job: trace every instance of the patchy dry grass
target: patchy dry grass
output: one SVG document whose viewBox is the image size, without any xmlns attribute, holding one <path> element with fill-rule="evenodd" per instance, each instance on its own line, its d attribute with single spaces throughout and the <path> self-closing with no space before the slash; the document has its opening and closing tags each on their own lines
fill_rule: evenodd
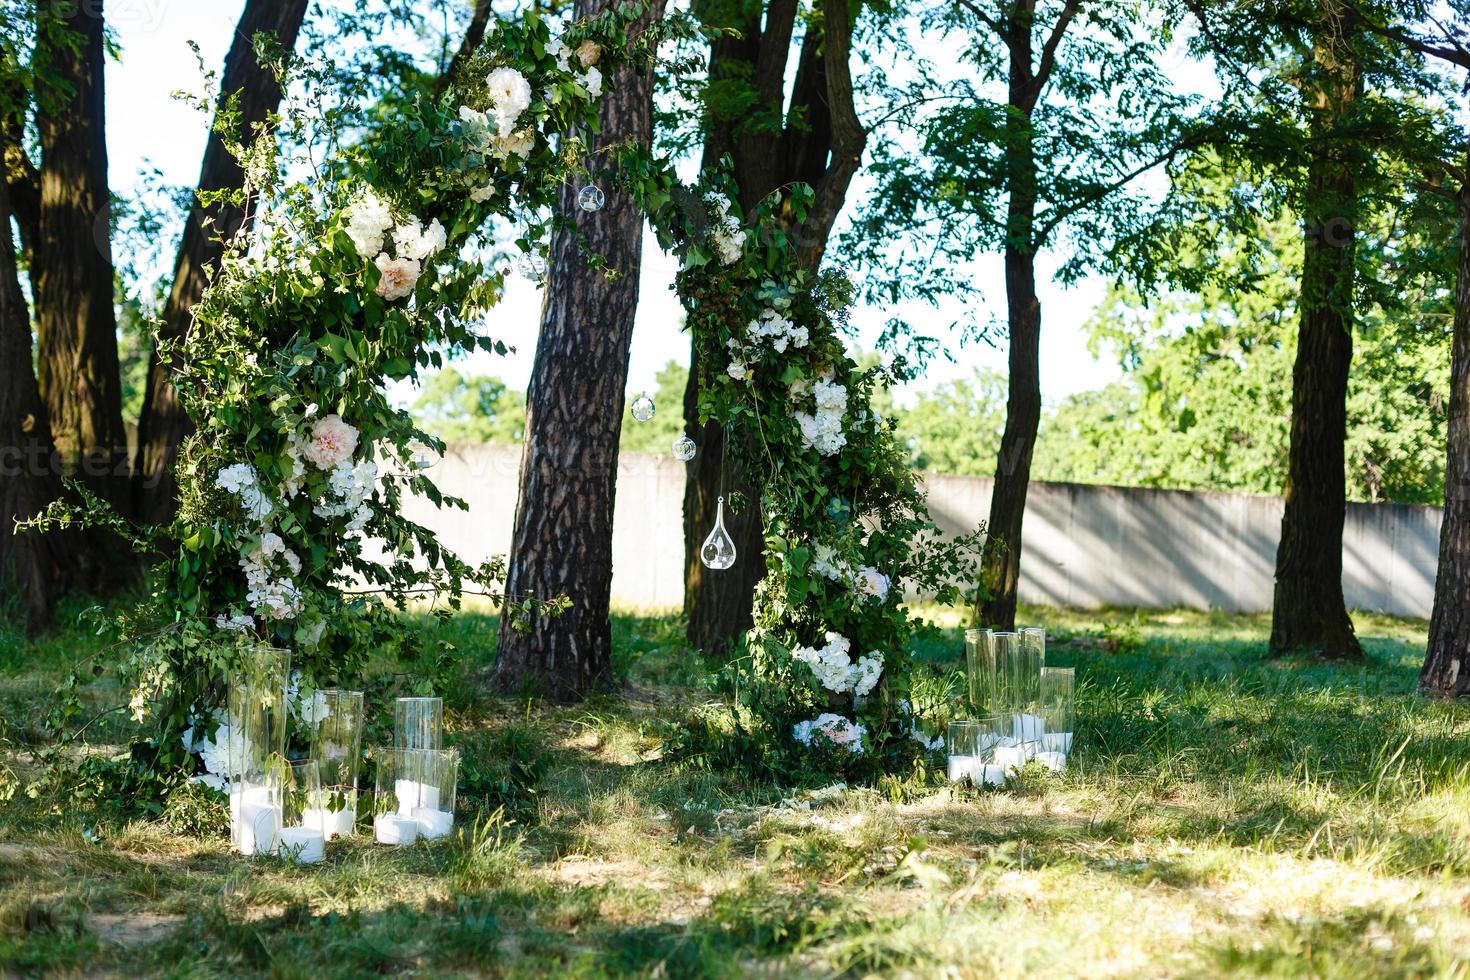
<svg viewBox="0 0 1470 980">
<path fill-rule="evenodd" d="M 494 620 L 470 612 L 445 629 L 466 656 L 464 677 L 448 693 L 451 736 L 467 757 L 458 836 L 399 850 L 343 842 L 314 870 L 231 857 L 224 839 L 173 834 L 166 820 L 123 822 L 85 804 L 50 814 L 42 801 L 14 801 L 0 815 L 0 974 L 335 977 L 385 973 L 432 975 L 889 976 L 1470 976 L 1470 707 L 1421 701 L 1412 693 L 1424 624 L 1359 617 L 1371 660 L 1361 668 L 1263 661 L 1264 617 L 1029 610 L 1025 618 L 1053 631 L 1049 661 L 1079 668 L 1081 725 L 1073 768 L 1059 777 L 1030 772 L 1006 790 L 978 793 L 910 782 L 874 789 L 793 788 L 673 765 L 658 752 L 666 722 L 705 699 L 707 666 L 681 646 L 675 618 L 619 617 L 616 643 L 629 694 L 567 709 L 486 698 L 468 681 L 493 655 Z M 85 640 L 75 633 L 0 658 L 0 687 L 12 762 L 22 766 L 42 708 L 38 697 Z M 937 612 L 951 626 L 919 651 L 929 669 L 952 672 L 961 661 L 955 617 Z M 100 705 L 117 692 L 105 675 L 92 697 Z M 102 741 L 120 742 L 122 726 L 102 724 Z"/>
</svg>

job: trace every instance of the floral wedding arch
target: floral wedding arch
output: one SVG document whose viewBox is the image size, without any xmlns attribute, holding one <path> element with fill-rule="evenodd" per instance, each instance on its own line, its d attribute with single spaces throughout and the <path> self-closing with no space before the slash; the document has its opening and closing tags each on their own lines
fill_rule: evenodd
<svg viewBox="0 0 1470 980">
<path fill-rule="evenodd" d="M 801 186 L 742 221 L 732 210 L 729 184 L 713 173 L 696 189 L 680 185 L 669 162 L 628 146 L 591 175 L 578 133 L 594 125 L 604 74 L 631 59 L 650 63 L 660 36 L 690 29 L 670 21 L 629 40 L 639 4 L 573 24 L 558 37 L 538 15 L 499 24 L 442 98 L 408 105 L 398 125 L 349 150 L 323 176 L 286 185 L 273 158 L 248 166 L 262 209 L 253 230 L 235 243 L 200 304 L 177 384 L 197 431 L 179 454 L 180 511 L 165 536 L 170 554 L 149 609 L 133 626 L 133 651 L 123 669 L 134 685 L 134 714 L 156 716 L 153 767 L 190 768 L 196 744 L 180 737 L 218 697 L 217 678 L 243 641 L 289 646 L 304 688 L 357 673 L 369 652 L 412 645 L 394 610 L 415 594 L 497 589 L 504 563 L 468 566 L 400 512 L 405 494 L 423 494 L 440 506 L 465 506 L 440 494 L 423 468 L 423 452 L 442 448 L 390 402 L 384 384 L 441 364 L 446 349 L 502 349 L 475 327 L 500 296 L 506 273 L 485 264 L 479 236 L 493 218 L 525 228 L 523 269 L 538 272 L 538 241 L 561 181 L 606 179 L 632 194 L 681 263 L 677 284 L 702 365 L 721 365 L 701 380 L 701 413 L 730 427 L 731 452 L 764 473 L 768 574 L 758 590 L 748 657 L 736 664 L 737 711 L 715 743 L 746 747 L 744 762 L 767 766 L 784 755 L 855 774 L 905 767 L 931 743 L 917 726 L 909 689 L 912 623 L 900 602 L 906 587 L 954 597 L 973 541 L 942 544 L 891 428 L 868 407 L 881 374 L 856 368 L 838 331 L 850 288 L 840 277 L 803 270 L 789 228 L 811 201 Z M 534 615 L 557 600 L 509 597 L 516 615 Z"/>
</svg>

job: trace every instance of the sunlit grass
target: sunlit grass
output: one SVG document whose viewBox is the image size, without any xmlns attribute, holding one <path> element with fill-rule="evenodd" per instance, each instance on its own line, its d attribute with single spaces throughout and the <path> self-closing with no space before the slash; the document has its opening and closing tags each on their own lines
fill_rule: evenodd
<svg viewBox="0 0 1470 980">
<path fill-rule="evenodd" d="M 1266 617 L 1197 613 L 1023 611 L 1022 619 L 1050 630 L 1049 662 L 1078 668 L 1080 726 L 1072 769 L 1055 777 L 1029 771 L 1007 790 L 977 793 L 912 782 L 815 794 L 740 774 L 687 769 L 661 758 L 662 731 L 685 708 L 707 700 L 708 664 L 685 648 L 676 617 L 623 615 L 616 618 L 617 672 L 627 692 L 570 709 L 492 698 L 478 684 L 493 656 L 496 619 L 475 608 L 438 628 L 464 655 L 455 676 L 444 681 L 453 736 L 467 756 L 458 837 L 393 851 L 360 840 L 331 847 L 326 863 L 310 870 L 230 857 L 224 839 L 174 834 L 164 821 L 126 822 L 85 804 L 49 814 L 44 801 L 15 800 L 0 813 L 0 973 L 331 976 L 410 972 L 423 974 L 745 976 L 755 975 L 1112 976 L 1467 976 L 1470 961 L 1470 709 L 1413 694 L 1425 624 L 1358 616 L 1370 660 L 1357 667 L 1263 660 Z M 42 709 L 32 700 L 66 668 L 68 645 L 88 642 L 75 630 L 6 660 L 0 687 L 13 747 Z M 922 609 L 943 628 L 923 640 L 919 662 L 938 675 L 959 669 L 961 612 Z M 93 697 L 100 704 L 117 692 L 105 675 Z"/>
</svg>

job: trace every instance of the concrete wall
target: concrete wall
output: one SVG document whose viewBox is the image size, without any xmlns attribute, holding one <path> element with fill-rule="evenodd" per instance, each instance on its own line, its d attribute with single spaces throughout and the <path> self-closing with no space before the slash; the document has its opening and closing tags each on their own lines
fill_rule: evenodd
<svg viewBox="0 0 1470 980">
<path fill-rule="evenodd" d="M 1025 602 L 1071 606 L 1123 605 L 1261 611 L 1271 608 L 1275 554 L 1283 505 L 1279 498 L 1212 492 L 1185 492 L 1064 484 L 1032 484 L 1026 512 L 1021 597 Z M 665 456 L 626 453 L 621 460 L 615 519 L 613 596 L 619 605 L 646 608 L 678 607 L 682 601 L 682 505 L 684 465 Z M 1431 611 L 1441 511 L 1428 506 L 1351 504 L 1348 510 L 1344 544 L 1344 587 L 1350 607 L 1425 618 Z M 422 500 L 411 503 L 409 516 L 437 530 L 446 545 L 472 562 L 508 552 L 515 508 L 520 450 L 515 447 L 455 445 L 431 474 L 446 493 L 470 501 L 470 512 L 438 511 Z M 931 511 L 943 529 L 972 530 L 988 511 L 991 478 L 936 476 L 927 481 Z"/>
</svg>

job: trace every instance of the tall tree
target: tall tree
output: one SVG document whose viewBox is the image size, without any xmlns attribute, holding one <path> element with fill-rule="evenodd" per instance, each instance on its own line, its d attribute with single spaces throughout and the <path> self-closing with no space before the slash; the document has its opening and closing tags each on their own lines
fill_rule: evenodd
<svg viewBox="0 0 1470 980">
<path fill-rule="evenodd" d="M 815 204 L 800 228 L 791 229 L 801 237 L 808 268 L 818 267 L 862 157 L 867 136 L 855 109 L 850 61 L 854 30 L 853 5 L 846 0 L 820 0 L 808 11 L 799 0 L 704 0 L 695 11 L 705 25 L 730 31 L 711 42 L 707 83 L 703 98 L 704 166 L 709 169 L 729 157 L 743 210 L 749 213 L 768 195 L 795 182 L 806 183 L 816 191 Z M 725 432 L 717 423 L 701 424 L 699 417 L 699 381 L 710 366 L 693 362 L 684 399 L 686 429 L 700 449 L 688 466 L 684 505 L 686 608 L 689 642 L 708 651 L 723 648 L 750 628 L 753 591 L 765 573 L 759 473 L 725 472 Z M 734 490 L 750 502 L 743 513 L 725 518 L 740 558 L 732 569 L 715 572 L 703 567 L 698 550 L 714 521 L 717 498 Z M 794 78 L 789 93 L 785 83 L 793 50 L 797 51 Z M 799 20 L 805 28 L 798 48 L 793 42 Z"/>
<path fill-rule="evenodd" d="M 12 241 L 11 222 L 13 215 L 8 188 L 0 181 L 0 589 L 17 598 L 30 630 L 46 624 L 56 595 L 66 585 L 75 567 L 66 541 L 55 535 L 16 531 L 16 523 L 35 516 L 62 493 L 59 471 L 53 465 L 55 451 L 46 411 L 33 368 L 32 334 L 29 312 L 19 283 L 17 257 Z"/>
<path fill-rule="evenodd" d="M 524 633 L 509 616 L 502 618 L 494 685 L 505 692 L 530 690 L 559 701 L 579 698 L 611 684 L 611 554 L 620 426 L 639 283 L 644 216 L 627 193 L 608 187 L 603 208 L 586 213 L 576 203 L 580 188 L 569 183 L 560 190 L 558 208 L 571 225 L 554 231 L 540 332 L 529 391 L 518 501 L 506 588 L 508 597 L 566 595 L 573 604 L 561 617 L 536 619 Z M 652 77 L 630 65 L 616 71 L 600 104 L 598 132 L 588 135 L 589 151 L 594 157 L 617 144 L 650 143 L 652 126 Z M 574 17 L 596 16 L 620 0 L 576 0 Z M 642 14 L 643 26 L 662 15 L 664 0 L 653 0 Z"/>
<path fill-rule="evenodd" d="M 199 199 L 188 215 L 175 262 L 172 285 L 158 331 L 159 340 L 174 345 L 187 337 L 195 305 L 222 257 L 226 242 L 250 223 L 252 210 L 222 203 L 221 192 L 242 190 L 246 176 L 230 146 L 266 136 L 265 123 L 278 110 L 282 94 L 279 78 L 257 44 L 258 35 L 269 35 L 285 54 L 294 50 L 309 0 L 247 0 L 224 65 L 218 112 L 207 142 L 197 187 Z M 193 429 L 170 379 L 179 354 L 163 355 L 156 348 L 151 358 L 138 431 L 138 445 L 134 467 L 136 515 L 147 523 L 163 523 L 173 515 L 178 487 L 170 467 L 182 441 Z"/>
<path fill-rule="evenodd" d="M 129 511 L 127 439 L 121 412 L 122 397 L 114 309 L 114 270 L 111 252 L 104 102 L 104 3 L 36 5 L 36 127 L 41 155 L 34 240 L 28 242 L 32 291 L 37 313 L 38 381 L 61 460 L 91 489 L 125 514 Z"/>
<path fill-rule="evenodd" d="M 1304 247 L 1298 350 L 1293 370 L 1291 426 L 1281 539 L 1278 546 L 1270 650 L 1276 654 L 1308 649 L 1335 659 L 1361 659 L 1362 652 L 1347 611 L 1342 588 L 1342 547 L 1346 500 L 1345 454 L 1348 379 L 1353 353 L 1354 284 L 1360 206 L 1354 147 L 1342 134 L 1364 93 L 1364 79 L 1343 4 L 1322 0 L 1320 19 L 1312 31 L 1311 67 L 1303 84 L 1308 123 L 1307 193 L 1303 198 Z"/>
<path fill-rule="evenodd" d="M 901 138 L 886 140 L 875 168 L 882 189 L 862 226 L 869 244 L 862 253 L 863 263 L 895 272 L 888 296 L 927 299 L 974 290 L 966 267 L 981 250 L 1003 253 L 1009 369 L 1006 417 L 997 455 L 988 522 L 989 538 L 976 616 L 981 623 L 1013 627 L 1022 554 L 1023 520 L 1041 411 L 1040 354 L 1042 311 L 1037 286 L 1036 258 L 1070 228 L 1076 249 L 1060 274 L 1067 279 L 1102 251 L 1117 229 L 1137 219 L 1141 206 L 1127 190 L 1138 176 L 1170 159 L 1188 142 L 1180 122 L 1185 104 L 1156 66 L 1166 32 L 1140 27 L 1133 4 L 1102 0 L 958 0 L 934 4 L 924 16 L 925 26 L 962 44 L 963 57 L 942 76 L 927 71 L 911 86 L 896 118 L 921 135 L 923 152 L 916 156 Z M 926 242 L 924 269 L 905 255 L 894 261 L 889 242 L 897 229 Z M 947 263 L 929 263 L 929 244 Z M 1005 92 L 1003 101 L 991 97 L 994 88 Z"/>
<path fill-rule="evenodd" d="M 1276 655 L 1305 650 L 1331 659 L 1354 660 L 1363 656 L 1344 602 L 1341 579 L 1346 490 L 1344 441 L 1355 326 L 1364 312 L 1366 285 L 1360 226 L 1375 212 L 1393 204 L 1407 192 L 1400 170 L 1425 155 L 1425 144 L 1434 144 L 1417 101 L 1427 86 L 1421 68 L 1400 49 L 1365 28 L 1348 0 L 1275 0 L 1242 8 L 1186 1 L 1200 28 L 1196 44 L 1216 62 L 1226 95 L 1222 101 L 1236 121 L 1232 153 L 1242 159 L 1300 215 L 1303 247 L 1284 514 L 1278 551 L 1270 651 Z M 1395 3 L 1371 3 L 1378 13 L 1393 8 Z"/>
</svg>

